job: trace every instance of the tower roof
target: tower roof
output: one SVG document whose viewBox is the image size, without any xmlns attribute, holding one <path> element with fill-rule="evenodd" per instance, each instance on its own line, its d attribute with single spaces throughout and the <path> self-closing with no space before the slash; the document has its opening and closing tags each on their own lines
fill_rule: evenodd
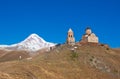
<svg viewBox="0 0 120 79">
<path fill-rule="evenodd" d="M 89 27 L 87 27 L 85 30 L 92 29 Z"/>
<path fill-rule="evenodd" d="M 68 32 L 73 32 L 71 28 L 70 28 Z"/>
</svg>

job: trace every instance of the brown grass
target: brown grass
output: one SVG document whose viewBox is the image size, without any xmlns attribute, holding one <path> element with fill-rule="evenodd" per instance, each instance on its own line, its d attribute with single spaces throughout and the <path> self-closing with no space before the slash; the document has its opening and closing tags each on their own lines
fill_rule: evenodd
<svg viewBox="0 0 120 79">
<path fill-rule="evenodd" d="M 13 61 L 1 62 L 0 65 L 0 73 L 3 74 L 2 77 L 0 74 L 0 79 L 4 77 L 4 75 L 5 73 L 5 79 L 44 79 L 120 79 L 120 53 L 111 49 L 107 50 L 106 48 L 99 46 L 77 46 L 78 48 L 73 51 L 74 50 L 70 50 L 75 47 L 73 46 L 63 45 L 59 47 L 58 47 L 51 51 L 46 53 L 38 53 L 40 54 L 32 58 L 34 59 L 28 60 L 24 59 L 20 61 L 16 60 L 17 61 Z M 72 53 L 76 53 L 75 55 Z"/>
</svg>

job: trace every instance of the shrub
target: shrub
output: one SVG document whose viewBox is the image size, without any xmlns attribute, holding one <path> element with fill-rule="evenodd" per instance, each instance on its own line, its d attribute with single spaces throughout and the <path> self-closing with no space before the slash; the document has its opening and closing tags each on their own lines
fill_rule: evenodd
<svg viewBox="0 0 120 79">
<path fill-rule="evenodd" d="M 70 57 L 71 57 L 72 60 L 78 59 L 78 53 L 76 52 L 72 52 Z"/>
<path fill-rule="evenodd" d="M 109 48 L 106 48 L 106 50 L 109 50 Z"/>
<path fill-rule="evenodd" d="M 93 59 L 92 58 L 88 60 L 90 60 L 92 63 Z"/>
</svg>

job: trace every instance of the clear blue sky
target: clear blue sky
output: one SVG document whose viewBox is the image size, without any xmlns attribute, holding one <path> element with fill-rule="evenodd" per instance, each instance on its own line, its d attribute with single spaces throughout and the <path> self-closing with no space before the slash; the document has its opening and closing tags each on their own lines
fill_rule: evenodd
<svg viewBox="0 0 120 79">
<path fill-rule="evenodd" d="M 32 33 L 36 33 L 47 41 L 58 43 L 64 43 L 66 40 L 66 35 L 69 28 L 72 28 L 75 34 L 76 41 L 79 41 L 84 33 L 85 28 L 88 26 L 90 26 L 95 34 L 99 37 L 99 41 L 102 43 L 106 43 L 110 45 L 112 47 L 120 47 L 120 0 L 0 0 L 0 44 L 10 44 L 17 43 L 23 40 Z"/>
</svg>

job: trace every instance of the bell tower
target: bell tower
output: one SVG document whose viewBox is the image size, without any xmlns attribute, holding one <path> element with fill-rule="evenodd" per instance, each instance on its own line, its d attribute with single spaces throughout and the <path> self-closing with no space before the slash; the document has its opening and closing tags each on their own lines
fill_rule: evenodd
<svg viewBox="0 0 120 79">
<path fill-rule="evenodd" d="M 74 34 L 71 28 L 70 28 L 67 35 L 67 44 L 75 44 L 75 41 Z"/>
</svg>

